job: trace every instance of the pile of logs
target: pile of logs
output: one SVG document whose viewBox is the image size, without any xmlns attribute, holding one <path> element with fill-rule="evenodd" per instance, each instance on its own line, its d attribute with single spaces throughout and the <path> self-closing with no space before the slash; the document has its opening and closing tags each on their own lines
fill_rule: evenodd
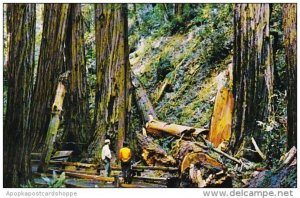
<svg viewBox="0 0 300 198">
<path fill-rule="evenodd" d="M 222 158 L 225 158 L 239 166 L 243 166 L 243 162 L 240 160 L 224 152 L 226 150 L 222 146 L 216 147 L 210 142 L 206 138 L 208 130 L 203 128 L 196 128 L 174 124 L 165 123 L 154 118 L 150 115 L 142 133 L 137 133 L 137 137 L 139 145 L 142 151 L 142 156 L 145 163 L 151 166 L 174 166 L 179 168 L 179 175 L 182 187 L 205 187 L 220 186 L 226 183 L 227 187 L 230 187 L 227 181 L 230 180 L 230 175 L 227 171 L 225 166 L 222 162 Z M 174 137 L 172 149 L 168 152 L 158 144 L 154 142 L 154 138 L 161 137 L 165 137 L 170 136 Z"/>
</svg>

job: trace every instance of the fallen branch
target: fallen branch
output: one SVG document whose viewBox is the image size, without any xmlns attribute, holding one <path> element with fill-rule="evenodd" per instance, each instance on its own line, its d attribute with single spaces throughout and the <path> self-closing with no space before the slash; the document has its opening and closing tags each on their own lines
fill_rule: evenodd
<svg viewBox="0 0 300 198">
<path fill-rule="evenodd" d="M 212 147 L 210 149 L 215 152 L 226 157 L 227 158 L 235 162 L 240 165 L 242 165 L 242 164 L 241 160 L 238 159 L 232 156 L 231 156 L 224 152 L 216 148 Z M 194 142 L 195 144 L 205 149 L 208 149 L 209 147 L 196 142 Z M 207 142 L 206 143 L 207 145 Z"/>
<path fill-rule="evenodd" d="M 266 158 L 266 156 L 262 153 L 257 144 L 254 138 L 253 137 L 251 138 L 252 144 L 253 144 L 256 151 L 264 161 Z"/>
</svg>

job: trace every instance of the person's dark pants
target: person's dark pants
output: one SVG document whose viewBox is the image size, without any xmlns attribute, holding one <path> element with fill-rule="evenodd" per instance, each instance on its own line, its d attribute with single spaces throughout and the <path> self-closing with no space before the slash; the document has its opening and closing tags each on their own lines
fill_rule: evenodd
<svg viewBox="0 0 300 198">
<path fill-rule="evenodd" d="M 105 175 L 107 177 L 109 177 L 111 172 L 110 160 L 109 159 L 105 159 L 104 161 Z"/>
<path fill-rule="evenodd" d="M 127 161 L 129 162 L 121 162 L 122 174 L 122 175 L 124 179 L 124 183 L 131 183 L 132 176 L 131 172 L 132 174 L 131 167 L 131 161 Z"/>
</svg>

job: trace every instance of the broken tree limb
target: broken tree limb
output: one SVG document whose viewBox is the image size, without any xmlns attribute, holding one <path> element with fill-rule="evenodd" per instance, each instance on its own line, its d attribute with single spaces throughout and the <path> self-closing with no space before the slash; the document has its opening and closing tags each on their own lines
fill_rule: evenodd
<svg viewBox="0 0 300 198">
<path fill-rule="evenodd" d="M 64 99 L 66 91 L 66 84 L 70 71 L 67 71 L 59 77 L 59 82 L 57 88 L 55 97 L 54 102 L 52 106 L 52 110 L 51 112 L 52 116 L 49 125 L 47 133 L 45 145 L 42 151 L 41 162 L 38 168 L 38 172 L 43 172 L 47 171 L 49 163 L 52 153 L 56 137 L 60 122 L 60 116 L 62 109 Z"/>
<path fill-rule="evenodd" d="M 241 160 L 238 159 L 232 156 L 231 156 L 224 152 L 216 148 L 212 147 L 210 149 L 215 152 L 226 157 L 227 158 L 235 162 L 240 165 L 242 164 Z M 205 145 L 203 145 L 199 143 L 195 142 L 195 144 L 203 148 L 208 149 L 209 147 Z"/>
<path fill-rule="evenodd" d="M 289 152 L 284 155 L 284 156 L 279 160 L 283 162 L 282 163 L 281 166 L 274 172 L 277 172 L 284 168 L 286 166 L 293 162 L 295 159 L 296 161 L 297 154 L 297 150 L 295 146 L 293 146 L 289 151 Z"/>
<path fill-rule="evenodd" d="M 154 100 L 155 105 L 162 97 L 164 92 L 167 87 L 171 82 L 171 81 L 167 76 L 164 80 L 159 86 L 155 93 Z"/>
<path fill-rule="evenodd" d="M 183 134 L 189 135 L 196 136 L 208 130 L 203 128 L 196 128 L 180 125 L 175 124 L 171 124 L 160 121 L 153 119 L 154 120 L 150 121 L 146 124 L 146 128 L 147 132 L 155 136 L 161 136 L 164 134 L 175 136 L 180 138 Z"/>
<path fill-rule="evenodd" d="M 148 122 L 148 115 L 152 115 L 155 119 L 157 117 L 151 102 L 148 97 L 147 93 L 142 86 L 135 74 L 132 71 L 131 76 L 131 81 L 134 88 L 134 92 L 137 103 L 138 108 L 143 118 L 144 123 Z"/>
<path fill-rule="evenodd" d="M 254 147 L 256 151 L 264 161 L 266 159 L 266 157 L 259 148 L 254 138 L 252 136 L 251 140 Z"/>
<path fill-rule="evenodd" d="M 138 142 L 139 146 L 141 149 L 143 153 L 142 154 L 143 158 L 149 166 L 162 165 L 171 166 L 176 164 L 176 162 L 174 158 L 166 153 L 166 151 L 157 144 L 152 141 L 154 140 L 150 137 L 144 136 L 142 134 L 138 133 L 136 135 Z"/>
</svg>

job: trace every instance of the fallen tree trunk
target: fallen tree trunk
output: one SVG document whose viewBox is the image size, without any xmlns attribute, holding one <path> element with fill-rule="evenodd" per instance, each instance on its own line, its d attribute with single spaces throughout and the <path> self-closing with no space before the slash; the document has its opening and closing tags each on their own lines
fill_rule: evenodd
<svg viewBox="0 0 300 198">
<path fill-rule="evenodd" d="M 142 156 L 145 161 L 148 165 L 153 166 L 158 165 L 158 166 L 162 165 L 171 166 L 176 164 L 176 162 L 174 158 L 166 153 L 166 151 L 157 144 L 153 142 L 153 139 L 149 137 L 143 135 L 139 133 L 137 133 L 137 139 L 140 147 L 142 151 Z"/>
<path fill-rule="evenodd" d="M 134 88 L 135 89 L 134 92 L 137 103 L 138 108 L 143 118 L 144 123 L 147 123 L 149 120 L 149 115 L 152 115 L 154 119 L 155 118 L 157 117 L 151 102 L 148 97 L 147 93 L 146 92 L 142 86 L 138 79 L 132 71 L 131 76 L 131 81 Z"/>
<path fill-rule="evenodd" d="M 70 71 L 67 71 L 59 77 L 59 81 L 53 105 L 52 106 L 52 110 L 51 112 L 52 116 L 50 121 L 46 139 L 45 145 L 42 151 L 41 162 L 38 168 L 39 173 L 40 172 L 46 172 L 48 168 L 49 163 L 53 150 L 54 144 L 59 126 L 60 122 L 60 116 L 62 109 L 64 99 L 66 91 L 65 87 Z"/>
<path fill-rule="evenodd" d="M 156 136 L 160 137 L 164 135 L 171 135 L 176 137 L 180 137 L 186 135 L 186 136 L 191 135 L 195 137 L 196 137 L 201 133 L 208 131 L 207 129 L 201 128 L 196 128 L 180 125 L 167 123 L 153 119 L 148 122 L 147 121 L 146 128 L 147 132 L 148 132 L 153 135 Z"/>
</svg>

